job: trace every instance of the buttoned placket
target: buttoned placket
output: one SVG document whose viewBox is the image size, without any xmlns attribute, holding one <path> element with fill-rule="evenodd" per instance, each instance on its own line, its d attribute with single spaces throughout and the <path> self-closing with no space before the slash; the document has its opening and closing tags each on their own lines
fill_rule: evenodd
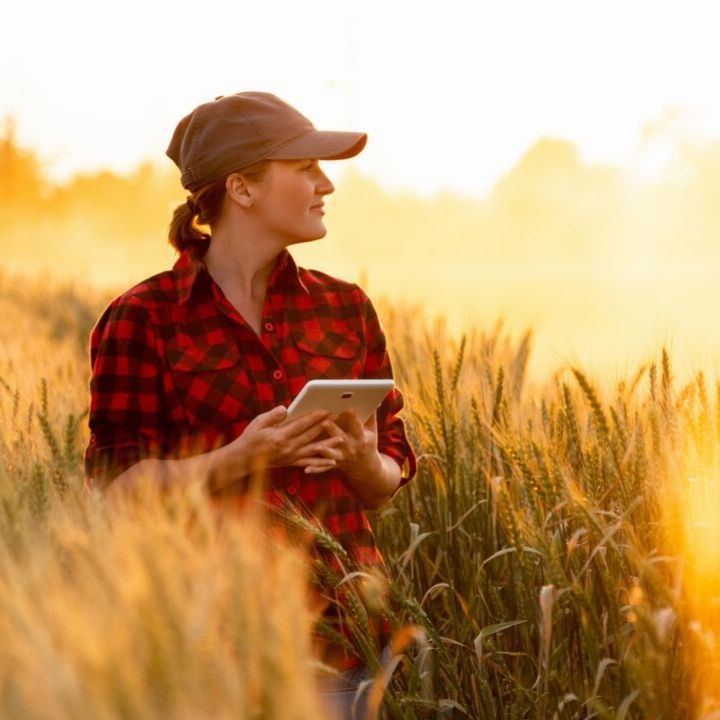
<svg viewBox="0 0 720 720">
<path fill-rule="evenodd" d="M 279 403 L 288 404 L 291 400 L 290 392 L 287 380 L 286 374 L 277 358 L 280 350 L 276 324 L 271 315 L 271 303 L 269 297 L 270 289 L 268 289 L 268 294 L 265 299 L 263 311 L 263 319 L 259 339 L 265 350 L 272 358 L 276 367 L 271 374 L 276 401 Z"/>
</svg>

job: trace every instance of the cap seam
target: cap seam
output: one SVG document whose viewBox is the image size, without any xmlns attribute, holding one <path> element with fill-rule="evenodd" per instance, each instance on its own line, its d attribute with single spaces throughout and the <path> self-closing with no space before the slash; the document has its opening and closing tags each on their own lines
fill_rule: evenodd
<svg viewBox="0 0 720 720">
<path fill-rule="evenodd" d="M 268 144 L 268 140 L 263 139 L 263 133 L 258 130 L 257 122 L 253 118 L 249 117 L 245 119 L 252 127 L 256 137 L 260 140 L 265 149 Z M 264 155 L 268 150 L 264 149 L 262 155 Z"/>
</svg>

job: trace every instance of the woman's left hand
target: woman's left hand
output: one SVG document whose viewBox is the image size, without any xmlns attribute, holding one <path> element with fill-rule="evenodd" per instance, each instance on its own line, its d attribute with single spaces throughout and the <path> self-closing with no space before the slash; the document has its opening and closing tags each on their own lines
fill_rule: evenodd
<svg viewBox="0 0 720 720">
<path fill-rule="evenodd" d="M 377 445 L 377 425 L 376 418 L 374 413 L 364 425 L 355 411 L 347 411 L 336 416 L 332 416 L 321 424 L 329 438 L 335 438 L 337 444 L 333 447 L 324 448 L 322 452 L 323 457 L 335 460 L 335 468 L 340 469 L 350 480 L 360 480 L 370 474 L 376 472 L 380 461 Z M 322 472 L 330 468 L 312 468 L 308 467 L 306 473 Z"/>
<path fill-rule="evenodd" d="M 379 452 L 377 422 L 374 414 L 364 425 L 355 411 L 348 411 L 323 421 L 321 425 L 329 437 L 336 444 L 323 446 L 319 451 L 323 457 L 335 460 L 334 467 L 312 466 L 307 467 L 305 472 L 309 474 L 324 472 L 330 469 L 340 469 L 350 486 L 367 508 L 378 508 L 389 499 L 397 489 L 401 481 L 400 466 L 389 456 Z"/>
</svg>

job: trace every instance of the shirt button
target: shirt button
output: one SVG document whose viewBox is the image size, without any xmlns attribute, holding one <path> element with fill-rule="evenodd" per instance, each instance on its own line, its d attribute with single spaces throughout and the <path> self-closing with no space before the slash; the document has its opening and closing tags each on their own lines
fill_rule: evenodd
<svg viewBox="0 0 720 720">
<path fill-rule="evenodd" d="M 287 493 L 290 495 L 294 495 L 297 493 L 298 489 L 296 485 L 289 485 L 287 488 Z"/>
<path fill-rule="evenodd" d="M 273 323 L 269 322 L 266 322 L 264 325 L 265 330 L 269 332 L 273 331 L 274 330 L 274 326 Z"/>
<path fill-rule="evenodd" d="M 276 380 L 281 380 L 283 376 L 283 372 L 279 369 L 274 371 L 272 377 Z"/>
</svg>

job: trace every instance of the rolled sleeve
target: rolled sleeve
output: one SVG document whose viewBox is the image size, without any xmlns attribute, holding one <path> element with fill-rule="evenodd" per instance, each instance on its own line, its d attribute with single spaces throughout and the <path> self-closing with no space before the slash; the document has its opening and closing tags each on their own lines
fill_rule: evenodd
<svg viewBox="0 0 720 720">
<path fill-rule="evenodd" d="M 155 340 L 147 310 L 137 300 L 120 298 L 112 303 L 102 315 L 91 334 L 90 347 L 92 374 L 90 384 L 91 400 L 89 417 L 90 439 L 85 454 L 86 483 L 90 486 L 104 487 L 127 468 L 145 458 L 159 456 L 161 447 L 160 422 L 159 362 Z"/>
<path fill-rule="evenodd" d="M 401 468 L 401 487 L 414 477 L 416 470 L 416 458 L 407 437 L 403 420 L 399 414 L 404 406 L 404 400 L 401 392 L 396 386 L 385 398 L 378 409 L 377 415 L 378 437 L 378 451 L 392 458 Z M 365 330 L 367 345 L 367 354 L 363 377 L 372 379 L 393 378 L 392 367 L 387 348 L 386 337 L 374 307 L 365 293 L 361 290 L 365 306 Z"/>
</svg>

